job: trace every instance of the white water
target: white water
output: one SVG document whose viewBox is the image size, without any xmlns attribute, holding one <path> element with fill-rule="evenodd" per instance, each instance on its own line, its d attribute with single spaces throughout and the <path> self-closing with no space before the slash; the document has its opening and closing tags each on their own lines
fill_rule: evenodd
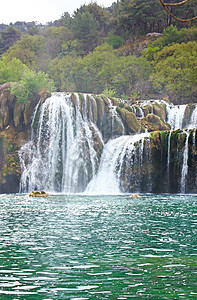
<svg viewBox="0 0 197 300">
<path fill-rule="evenodd" d="M 100 131 L 98 135 L 98 129 L 87 120 L 87 116 L 83 117 L 79 105 L 79 98 L 76 94 L 77 105 L 73 106 L 70 95 L 64 94 L 59 94 L 47 99 L 40 109 L 40 113 L 37 132 L 34 136 L 34 140 L 32 140 L 21 148 L 19 153 L 22 169 L 21 183 L 20 190 L 24 192 L 39 189 L 44 189 L 49 191 L 70 192 L 82 191 L 86 186 L 91 177 L 94 176 L 98 159 L 97 154 L 94 148 L 94 140 L 95 134 L 102 145 L 104 143 L 101 138 Z"/>
<path fill-rule="evenodd" d="M 99 154 L 102 150 L 104 143 L 102 134 L 95 123 L 97 118 L 96 103 L 94 96 L 83 94 L 81 100 L 76 93 L 73 100 L 71 94 L 57 93 L 47 99 L 39 109 L 39 113 L 34 113 L 34 118 L 38 117 L 37 125 L 37 129 L 32 131 L 31 141 L 25 144 L 19 151 L 22 173 L 20 185 L 20 191 L 25 192 L 44 189 L 50 192 L 63 192 L 68 193 L 79 192 L 83 192 L 87 186 L 88 182 L 93 178 L 97 171 L 100 159 Z M 110 99 L 108 99 L 109 103 L 109 112 L 107 116 L 106 127 L 110 129 L 112 138 L 116 133 L 118 127 L 120 133 L 124 134 L 124 125 Z"/>
<path fill-rule="evenodd" d="M 117 113 L 116 108 L 117 107 L 113 105 L 111 99 L 108 98 L 109 106 L 109 107 L 111 111 L 112 119 L 111 117 L 112 121 L 112 125 L 111 123 L 112 131 L 112 136 L 111 136 L 112 138 L 114 134 L 113 129 L 115 124 L 114 124 L 116 120 L 119 123 L 122 128 L 122 132 L 124 136 L 125 132 L 125 129 L 123 123 L 121 119 Z"/>
<path fill-rule="evenodd" d="M 181 182 L 181 193 L 185 193 L 186 185 L 187 176 L 188 170 L 188 144 L 189 136 L 189 132 L 186 132 L 186 136 L 185 147 L 183 155 L 183 163 L 182 167 Z"/>
<path fill-rule="evenodd" d="M 169 185 L 170 171 L 170 152 L 171 148 L 170 150 L 171 146 L 171 135 L 172 131 L 169 132 L 168 140 L 168 144 L 167 159 L 167 169 L 168 183 L 168 187 Z"/>
<path fill-rule="evenodd" d="M 167 106 L 167 122 L 171 125 L 171 129 L 174 130 L 178 129 L 182 129 L 183 120 L 185 112 L 186 106 L 188 105 L 181 105 L 177 106 Z"/>
<path fill-rule="evenodd" d="M 197 104 L 191 116 L 190 123 L 188 128 L 190 129 L 197 128 Z"/>
<path fill-rule="evenodd" d="M 197 126 L 197 104 L 195 104 L 195 107 L 190 119 L 185 122 L 185 115 L 186 109 L 188 105 L 179 105 L 169 104 L 167 101 L 163 100 L 145 100 L 143 101 L 139 101 L 134 105 L 132 105 L 133 111 L 136 116 L 140 118 L 144 118 L 145 117 L 144 112 L 144 110 L 146 106 L 151 106 L 151 110 L 152 114 L 154 111 L 153 107 L 155 103 L 156 104 L 160 105 L 164 104 L 166 107 L 166 120 L 163 121 L 165 121 L 171 125 L 171 130 L 184 129 L 189 129 L 196 128 Z"/>
<path fill-rule="evenodd" d="M 122 136 L 118 138 L 110 140 L 104 147 L 99 168 L 97 174 L 91 181 L 88 185 L 85 193 L 90 194 L 104 194 L 102 195 L 111 194 L 120 194 L 120 183 L 121 171 L 125 155 L 131 157 L 132 153 L 135 153 L 136 148 L 136 144 L 140 141 L 144 144 L 144 138 L 149 137 L 150 133 L 145 133 L 143 134 L 138 134 L 131 136 Z M 140 153 L 141 155 L 140 160 L 140 164 L 142 164 L 142 158 L 143 152 L 142 147 Z"/>
<path fill-rule="evenodd" d="M 22 172 L 20 187 L 20 192 L 26 192 L 38 189 L 53 192 L 71 193 L 84 191 L 89 194 L 118 194 L 123 190 L 121 185 L 122 177 L 124 176 L 123 171 L 127 170 L 130 177 L 125 179 L 129 181 L 132 177 L 132 183 L 137 192 L 141 189 L 143 157 L 151 163 L 151 139 L 145 143 L 145 138 L 149 137 L 149 133 L 141 134 L 137 134 L 133 136 L 122 136 L 115 138 L 119 129 L 119 135 L 125 133 L 124 127 L 123 123 L 110 99 L 108 99 L 107 118 L 106 128 L 102 133 L 96 125 L 97 115 L 97 102 L 93 96 L 84 94 L 81 99 L 77 93 L 73 100 L 70 94 L 58 93 L 46 100 L 42 106 L 37 105 L 34 115 L 34 120 L 37 125 L 36 130 L 32 131 L 31 140 L 20 149 L 19 154 Z M 177 106 L 166 104 L 167 112 L 167 120 L 171 125 L 173 129 L 182 128 L 186 105 Z M 188 172 L 188 143 L 189 133 L 187 133 L 183 158 L 183 163 L 181 177 L 181 192 L 185 192 L 186 186 L 185 182 Z M 167 167 L 168 181 L 170 177 L 170 141 L 171 131 L 168 138 L 167 161 Z M 197 106 L 194 110 L 190 119 L 190 128 L 197 127 Z M 147 191 L 152 191 L 152 176 L 147 168 Z M 102 134 L 105 134 L 105 130 L 108 130 L 107 135 L 112 138 L 105 144 Z M 143 106 L 145 103 L 140 107 L 140 117 L 143 117 Z M 134 166 L 136 166 L 134 175 L 130 173 Z M 149 101 L 148 104 L 153 104 L 153 101 Z"/>
</svg>

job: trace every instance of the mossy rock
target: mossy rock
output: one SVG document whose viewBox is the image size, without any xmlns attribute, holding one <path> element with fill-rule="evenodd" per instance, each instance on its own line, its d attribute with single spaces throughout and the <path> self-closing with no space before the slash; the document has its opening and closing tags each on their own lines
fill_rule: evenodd
<svg viewBox="0 0 197 300">
<path fill-rule="evenodd" d="M 152 114 L 149 114 L 144 118 L 141 120 L 141 124 L 146 128 L 147 128 L 149 132 L 154 131 L 161 131 L 170 130 L 171 128 L 171 126 L 167 123 L 162 120 L 159 116 L 155 116 L 157 115 L 150 113 Z"/>
<path fill-rule="evenodd" d="M 25 108 L 25 104 L 16 102 L 14 108 L 14 123 L 15 127 L 19 126 L 20 125 L 24 125 L 20 123 L 22 122 L 23 123 L 24 116 L 23 115 Z"/>
<path fill-rule="evenodd" d="M 167 140 L 165 139 L 168 139 L 169 132 L 167 131 L 161 131 L 160 134 L 162 143 L 163 143 Z"/>
<path fill-rule="evenodd" d="M 141 125 L 140 123 L 137 119 L 134 113 L 127 110 L 128 109 L 117 107 L 117 111 L 121 117 L 121 118 L 123 121 L 128 132 L 129 133 L 135 133 L 139 132 L 143 130 Z"/>
<path fill-rule="evenodd" d="M 145 116 L 146 116 L 151 113 L 153 112 L 153 110 L 152 106 L 147 104 L 148 105 L 144 105 L 142 108 L 143 111 Z"/>
<path fill-rule="evenodd" d="M 0 130 L 8 126 L 9 124 L 9 109 L 6 105 L 6 107 L 1 107 L 0 110 Z"/>
<path fill-rule="evenodd" d="M 131 106 L 127 105 L 125 105 L 125 107 L 128 111 L 133 113 L 133 110 Z M 124 103 L 123 106 L 124 108 Z"/>
<path fill-rule="evenodd" d="M 118 99 L 113 97 L 109 97 L 110 101 L 111 99 L 112 105 L 117 106 L 121 105 L 120 104 Z"/>
<path fill-rule="evenodd" d="M 185 132 L 180 132 L 178 135 L 178 140 L 179 144 L 183 146 L 184 148 L 186 139 L 187 136 Z"/>
<path fill-rule="evenodd" d="M 151 137 L 153 140 L 157 140 L 160 139 L 160 131 L 153 131 L 155 132 L 151 132 Z"/>
<path fill-rule="evenodd" d="M 102 95 L 102 99 L 103 99 L 105 105 L 108 106 L 109 106 L 109 102 L 108 97 L 107 97 L 104 95 Z"/>
<path fill-rule="evenodd" d="M 39 95 L 32 97 L 29 101 L 25 106 L 24 113 L 24 121 L 25 125 L 27 125 L 31 124 L 32 117 L 32 113 L 34 110 L 39 101 L 40 97 Z"/>
<path fill-rule="evenodd" d="M 6 83 L 2 85 L 0 85 L 0 130 L 6 128 L 9 124 L 10 119 L 11 121 L 12 115 L 10 113 L 13 108 L 14 104 L 14 102 L 16 99 L 16 97 L 10 93 L 10 83 Z"/>
<path fill-rule="evenodd" d="M 83 94 L 79 93 L 78 92 L 79 100 L 79 106 L 81 114 L 82 112 L 82 108 L 84 99 L 83 98 Z"/>
<path fill-rule="evenodd" d="M 75 108 L 76 105 L 77 107 L 77 101 L 76 96 L 73 92 L 71 95 L 71 100 Z"/>
<path fill-rule="evenodd" d="M 183 128 L 188 124 L 191 118 L 191 116 L 195 108 L 195 104 L 193 103 L 189 103 L 186 107 L 184 115 L 183 124 L 182 123 Z"/>
<path fill-rule="evenodd" d="M 88 103 L 89 117 L 90 115 L 90 111 L 92 114 L 93 121 L 95 125 L 97 122 L 97 117 L 98 119 L 97 110 L 97 104 L 94 98 L 93 100 L 93 97 L 89 97 L 87 94 Z"/>
<path fill-rule="evenodd" d="M 158 116 L 164 121 L 166 118 L 166 105 L 162 103 L 158 104 L 160 103 L 154 103 L 153 106 L 153 113 Z"/>
<path fill-rule="evenodd" d="M 7 177 L 9 175 L 15 175 L 20 176 L 21 172 L 20 164 L 19 159 L 16 153 L 15 153 L 7 156 L 4 162 L 2 169 L 2 173 L 3 177 Z"/>
<path fill-rule="evenodd" d="M 118 106 L 121 108 L 124 108 L 125 106 L 123 102 L 120 102 Z M 126 106 L 126 108 L 127 108 L 127 107 Z"/>
<path fill-rule="evenodd" d="M 101 121 L 104 116 L 105 108 L 104 102 L 102 98 L 98 96 L 95 98 L 97 105 L 97 111 L 99 123 Z"/>
</svg>

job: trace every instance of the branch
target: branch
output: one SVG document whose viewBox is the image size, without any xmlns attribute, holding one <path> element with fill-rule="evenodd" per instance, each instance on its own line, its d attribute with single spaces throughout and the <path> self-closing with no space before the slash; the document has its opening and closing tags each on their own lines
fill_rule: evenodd
<svg viewBox="0 0 197 300">
<path fill-rule="evenodd" d="M 177 3 L 162 3 L 166 6 L 178 6 L 188 2 L 190 0 L 184 0 L 184 1 Z"/>
<path fill-rule="evenodd" d="M 189 1 L 190 0 L 185 0 L 181 2 L 177 3 L 165 3 L 161 0 L 160 1 L 161 3 L 164 8 L 169 15 L 175 19 L 181 22 L 189 22 L 194 20 L 197 19 L 197 16 L 189 19 L 181 19 L 172 14 L 167 7 L 168 6 L 176 6 L 181 5 Z"/>
</svg>

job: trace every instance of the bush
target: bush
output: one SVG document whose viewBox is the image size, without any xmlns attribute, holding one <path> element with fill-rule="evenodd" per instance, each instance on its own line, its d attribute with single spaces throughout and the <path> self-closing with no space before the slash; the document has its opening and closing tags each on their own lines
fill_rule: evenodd
<svg viewBox="0 0 197 300">
<path fill-rule="evenodd" d="M 37 94 L 38 94 L 45 88 L 50 92 L 54 91 L 55 89 L 53 81 L 43 72 L 39 72 L 37 73 L 28 69 L 29 70 L 25 70 L 21 79 L 18 83 L 12 83 L 11 88 L 11 93 L 15 95 L 17 97 L 17 101 L 21 103 L 27 103 L 30 98 Z"/>
<path fill-rule="evenodd" d="M 122 47 L 123 42 L 124 42 L 123 38 L 117 35 L 113 35 L 107 38 L 107 43 L 113 47 L 113 49 L 118 49 L 121 45 Z"/>
<path fill-rule="evenodd" d="M 10 82 L 19 81 L 22 77 L 22 75 L 25 69 L 27 69 L 27 68 L 20 60 L 16 58 L 8 59 L 7 57 L 3 56 L 2 55 L 2 59 L 0 61 L 0 84 L 7 83 L 5 82 Z"/>
</svg>

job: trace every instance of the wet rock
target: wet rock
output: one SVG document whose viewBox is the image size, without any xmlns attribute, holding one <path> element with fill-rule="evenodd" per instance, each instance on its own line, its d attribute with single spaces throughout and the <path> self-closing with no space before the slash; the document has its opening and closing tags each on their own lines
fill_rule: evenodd
<svg viewBox="0 0 197 300">
<path fill-rule="evenodd" d="M 153 131 L 157 131 L 170 130 L 171 128 L 171 126 L 160 118 L 160 117 L 156 115 L 151 113 L 152 114 L 149 114 L 144 118 L 141 120 L 141 124 L 150 132 Z"/>
<path fill-rule="evenodd" d="M 132 194 L 128 197 L 131 198 L 140 198 L 141 196 L 140 195 L 135 193 L 136 194 Z"/>
<path fill-rule="evenodd" d="M 166 105 L 163 103 L 154 103 L 153 106 L 153 113 L 159 117 L 160 117 L 161 120 L 165 120 L 166 118 Z"/>
<path fill-rule="evenodd" d="M 27 195 L 30 197 L 49 197 L 50 195 L 44 191 L 33 191 Z"/>
<path fill-rule="evenodd" d="M 125 108 L 122 108 L 118 107 L 117 110 L 122 119 L 128 134 L 133 134 L 138 132 L 142 132 L 144 131 L 143 128 L 140 123 L 137 119 L 134 113 L 129 111 Z"/>
</svg>

